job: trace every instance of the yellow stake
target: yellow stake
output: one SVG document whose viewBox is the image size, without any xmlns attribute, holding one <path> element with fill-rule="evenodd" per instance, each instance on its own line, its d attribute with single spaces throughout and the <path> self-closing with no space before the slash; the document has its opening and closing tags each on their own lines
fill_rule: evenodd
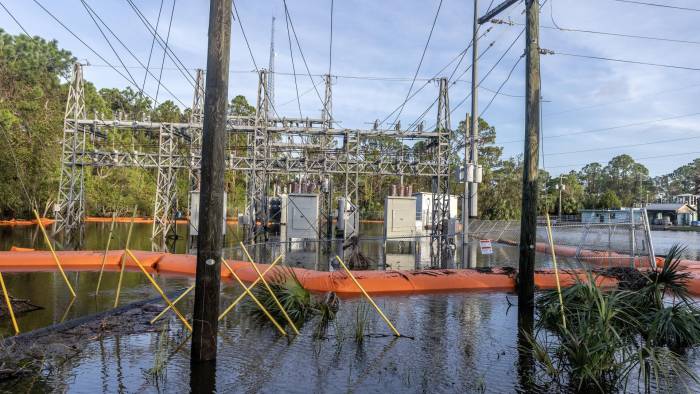
<svg viewBox="0 0 700 394">
<path fill-rule="evenodd" d="M 126 262 L 126 251 L 122 256 L 120 263 L 121 263 L 120 271 L 119 276 L 115 297 L 114 308 L 118 306 L 121 288 Z M 129 249 L 130 245 L 130 241 L 132 233 L 133 227 L 134 222 L 137 211 L 137 205 L 135 205 L 128 231 L 125 247 L 124 246 L 125 251 Z"/>
<path fill-rule="evenodd" d="M 219 321 L 223 319 L 223 317 L 231 311 L 246 295 L 245 291 L 237 297 L 220 315 L 218 319 Z M 262 274 L 264 276 L 280 261 L 283 256 L 279 255 Z M 261 280 L 260 278 L 257 278 L 251 285 L 247 287 L 247 291 L 253 289 Z"/>
<path fill-rule="evenodd" d="M 193 284 L 183 292 L 175 299 L 172 302 L 173 305 L 177 304 L 178 302 L 194 289 L 195 285 Z M 149 322 L 151 323 L 149 324 L 153 324 L 164 315 L 167 311 L 171 309 L 170 305 L 169 305 Z"/>
<path fill-rule="evenodd" d="M 192 327 L 187 320 L 179 311 L 167 297 L 163 291 L 160 287 L 146 270 L 137 258 L 133 254 L 130 250 L 126 249 L 125 252 L 133 259 L 144 274 L 148 278 L 151 283 L 156 289 L 164 300 L 176 314 L 184 324 L 189 331 L 192 331 Z"/>
<path fill-rule="evenodd" d="M 552 229 L 548 212 L 546 215 L 547 227 L 548 234 L 553 263 L 554 267 L 557 290 L 559 298 L 562 317 L 562 321 L 564 329 L 566 329 L 566 321 L 562 294 L 559 276 L 555 251 L 553 240 Z"/>
<path fill-rule="evenodd" d="M 239 242 L 243 250 L 254 269 L 262 281 L 275 302 L 285 318 L 292 328 L 295 334 L 299 336 L 299 332 L 297 328 L 276 296 L 266 280 L 264 278 L 262 274 L 255 263 L 242 242 Z"/>
<path fill-rule="evenodd" d="M 37 220 L 45 241 L 62 276 L 64 280 L 68 287 L 72 297 L 76 297 L 76 294 L 66 275 L 50 241 L 50 240 L 37 211 L 33 209 L 33 212 Z"/>
<path fill-rule="evenodd" d="M 104 268 L 108 251 L 109 251 L 110 244 L 113 234 L 116 218 L 116 212 L 113 213 L 108 238 L 106 244 L 105 251 L 102 258 L 100 271 L 96 288 L 96 296 L 99 292 L 100 286 L 103 275 Z"/>
<path fill-rule="evenodd" d="M 336 255 L 336 258 L 343 268 L 347 273 L 356 285 L 367 299 L 377 311 L 380 315 L 397 337 L 401 336 L 397 330 L 366 291 L 352 274 L 350 270 L 346 266 L 339 256 Z"/>
<path fill-rule="evenodd" d="M 0 284 L 2 288 L 3 293 L 8 309 L 15 332 L 15 334 L 19 334 L 19 329 L 14 313 L 10 298 L 3 278 L 2 273 L 0 273 Z"/>
<path fill-rule="evenodd" d="M 225 260 L 222 257 L 222 262 L 232 275 L 243 288 L 245 294 L 249 295 L 256 304 L 270 320 L 280 332 L 282 335 L 286 336 L 287 334 L 280 324 L 277 321 L 255 296 L 245 285 L 239 277 Z"/>
</svg>

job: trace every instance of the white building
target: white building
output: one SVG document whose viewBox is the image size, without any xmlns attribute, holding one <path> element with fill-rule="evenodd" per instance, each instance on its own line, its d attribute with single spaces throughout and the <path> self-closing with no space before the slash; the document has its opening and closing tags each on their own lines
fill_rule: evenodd
<svg viewBox="0 0 700 394">
<path fill-rule="evenodd" d="M 420 221 L 424 224 L 431 220 L 432 213 L 433 193 L 424 192 L 413 193 L 413 197 L 416 197 L 416 220 Z M 449 198 L 449 219 L 458 218 L 458 196 L 450 195 Z"/>
</svg>

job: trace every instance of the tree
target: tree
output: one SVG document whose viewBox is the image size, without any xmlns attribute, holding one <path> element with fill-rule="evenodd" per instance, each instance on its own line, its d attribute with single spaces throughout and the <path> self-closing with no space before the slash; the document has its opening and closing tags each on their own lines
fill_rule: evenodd
<svg viewBox="0 0 700 394">
<path fill-rule="evenodd" d="M 71 66 L 75 59 L 70 52 L 59 49 L 56 41 L 47 41 L 39 37 L 29 37 L 25 35 L 12 36 L 0 28 L 0 107 L 0 191 L 0 215 L 5 217 L 30 216 L 32 208 L 44 209 L 55 199 L 59 176 L 60 145 L 63 113 L 65 109 L 66 86 L 61 84 L 61 79 L 69 79 Z"/>
<path fill-rule="evenodd" d="M 139 92 L 134 91 L 130 86 L 122 90 L 115 88 L 106 88 L 100 89 L 99 93 L 105 101 L 114 115 L 121 114 L 128 119 L 139 119 L 146 114 L 150 114 L 152 105 L 151 100 Z"/>
<path fill-rule="evenodd" d="M 171 123 L 175 123 L 180 122 L 182 115 L 180 109 L 174 102 L 170 100 L 166 100 L 153 110 L 151 117 L 152 121 L 156 122 Z"/>
<path fill-rule="evenodd" d="M 597 208 L 606 209 L 619 209 L 622 207 L 622 203 L 613 190 L 607 190 L 600 198 L 597 205 Z"/>
<path fill-rule="evenodd" d="M 255 115 L 256 110 L 254 106 L 250 105 L 244 95 L 236 95 L 231 101 L 229 105 L 229 115 L 234 116 L 251 116 Z"/>
</svg>

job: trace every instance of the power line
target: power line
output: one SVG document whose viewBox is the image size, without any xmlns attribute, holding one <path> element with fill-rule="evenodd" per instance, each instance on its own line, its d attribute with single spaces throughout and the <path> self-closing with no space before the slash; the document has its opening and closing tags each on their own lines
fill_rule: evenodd
<svg viewBox="0 0 700 394">
<path fill-rule="evenodd" d="M 117 59 L 124 68 L 125 72 L 128 74 L 131 79 L 131 81 L 138 89 L 138 85 L 135 79 L 131 73 L 126 67 L 121 57 L 114 47 L 111 42 L 106 35 L 93 15 L 91 10 L 85 1 L 81 0 L 81 2 L 88 14 L 93 21 L 103 37 L 114 54 L 117 58 Z M 140 91 L 142 94 L 143 92 L 141 89 Z"/>
<path fill-rule="evenodd" d="M 97 13 L 85 0 L 81 0 L 81 2 L 93 21 L 96 25 L 112 50 L 115 54 L 133 81 L 140 94 L 144 94 L 143 88 L 139 88 L 134 77 L 128 70 L 123 61 L 110 42 L 99 25 L 97 21 L 98 20 L 108 31 L 136 61 L 150 73 L 149 69 L 145 67 L 138 57 L 131 50 L 114 32 Z M 158 87 L 155 98 L 151 98 L 154 100 L 154 106 L 157 104 L 159 87 L 161 86 L 176 100 L 184 107 L 188 106 L 181 100 L 169 89 L 161 83 L 161 79 L 159 77 L 157 87 Z M 152 74 L 151 74 L 154 78 L 156 77 Z M 94 17 L 98 19 L 96 21 Z"/>
<path fill-rule="evenodd" d="M 175 66 L 194 89 L 196 81 L 194 77 L 189 73 L 179 57 L 174 52 L 171 48 L 165 47 L 163 39 L 141 11 L 133 2 L 132 0 L 127 0 L 131 8 L 148 31 L 151 34 L 156 38 L 156 40 L 160 47 L 164 49 Z"/>
<path fill-rule="evenodd" d="M 652 66 L 656 67 L 676 69 L 694 71 L 700 71 L 700 68 L 694 67 L 673 65 L 667 64 L 638 61 L 626 59 L 622 59 L 599 56 L 576 54 L 569 53 L 552 50 L 551 54 L 590 59 L 632 64 Z"/>
<path fill-rule="evenodd" d="M 543 137 L 547 139 L 566 137 L 577 135 L 597 133 L 632 127 L 645 125 L 684 118 L 699 116 L 700 112 L 693 113 L 663 118 L 650 120 L 619 125 L 610 127 L 600 128 L 576 132 L 566 133 L 548 136 Z M 516 140 L 502 141 L 501 144 L 516 143 L 525 141 L 523 139 Z"/>
<path fill-rule="evenodd" d="M 13 20 L 22 30 L 27 36 L 31 37 L 29 33 L 27 31 L 23 26 L 15 17 L 9 10 L 2 2 L 0 2 L 0 6 L 4 9 Z"/>
<path fill-rule="evenodd" d="M 555 26 L 540 25 L 540 29 L 545 29 L 566 32 L 572 32 L 608 36 L 639 39 L 676 43 L 700 45 L 700 41 L 678 39 L 662 37 L 639 35 L 624 33 L 610 32 L 576 28 L 565 27 L 561 27 L 555 24 Z M 490 23 L 524 26 L 524 23 L 494 19 Z"/>
<path fill-rule="evenodd" d="M 459 53 L 449 62 L 431 77 L 432 78 L 425 79 L 425 83 L 410 96 L 407 101 L 411 100 L 431 82 L 436 80 L 444 70 L 448 68 L 455 60 L 459 59 L 449 78 L 451 80 L 464 59 L 468 51 L 473 45 L 473 37 L 472 39 L 466 48 Z M 437 102 L 437 97 L 433 102 L 421 115 L 417 120 L 411 123 L 409 130 L 420 122 L 427 113 Z M 382 124 L 406 103 L 406 101 L 399 105 L 379 123 Z M 465 71 L 461 73 L 457 79 L 451 83 L 454 85 L 471 68 L 470 64 Z M 494 44 L 496 40 L 494 40 L 479 56 L 479 58 L 485 54 Z M 477 40 L 482 39 L 492 30 L 489 28 L 477 38 Z M 504 30 L 498 38 L 503 34 Z"/>
<path fill-rule="evenodd" d="M 684 7 L 669 5 L 649 2 L 645 2 L 633 0 L 613 0 L 619 2 L 641 5 L 657 7 L 664 8 L 681 10 L 688 11 L 700 12 L 700 9 Z"/>
<path fill-rule="evenodd" d="M 289 19 L 287 14 L 285 12 L 285 17 L 286 27 L 288 39 L 288 44 L 290 52 L 290 57 L 292 65 L 293 74 L 297 105 L 299 113 L 300 118 L 304 118 L 303 117 L 301 109 L 300 97 L 297 78 L 296 68 L 294 60 L 294 54 L 289 26 Z M 313 90 L 314 88 L 313 86 L 309 91 Z"/>
<path fill-rule="evenodd" d="M 239 23 L 238 23 L 245 41 L 247 47 L 256 72 L 259 73 L 259 69 L 256 62 L 249 42 L 243 25 L 242 19 L 239 14 L 236 6 L 235 1 L 232 1 L 232 17 L 235 21 L 237 19 Z M 269 96 L 266 87 L 263 90 L 266 99 L 275 114 L 276 117 L 281 118 L 277 111 L 274 104 L 273 100 L 271 100 Z"/>
<path fill-rule="evenodd" d="M 153 37 L 150 49 L 147 63 L 142 84 L 142 90 L 144 90 L 152 58 L 156 37 L 154 34 Z M 157 19 L 155 27 L 156 31 L 159 27 L 162 11 L 164 3 L 164 0 L 161 0 Z M 163 69 L 161 66 L 161 73 Z"/>
<path fill-rule="evenodd" d="M 169 45 L 169 40 L 176 4 L 176 0 L 173 1 L 168 28 L 166 36 L 165 46 L 158 79 L 158 83 L 155 97 L 157 101 L 161 84 L 162 77 L 163 73 L 163 69 L 167 52 Z M 154 110 L 156 104 L 154 102 Z"/>
<path fill-rule="evenodd" d="M 322 105 L 324 112 L 328 112 L 325 101 L 324 101 L 319 92 L 317 86 L 314 81 L 304 54 L 294 26 L 293 22 L 286 0 L 283 0 L 284 10 L 288 18 L 290 27 L 292 28 L 292 32 L 295 39 L 296 44 L 303 61 L 307 73 L 316 93 L 316 94 Z"/>
<path fill-rule="evenodd" d="M 508 81 L 512 75 L 514 71 L 522 59 L 523 59 L 524 55 L 521 55 L 516 61 L 510 70 L 504 81 L 502 82 L 497 90 L 487 105 L 481 112 L 479 115 L 482 119 L 484 115 L 499 94 L 501 90 Z"/>
<path fill-rule="evenodd" d="M 405 107 L 405 105 L 409 99 L 417 76 L 420 71 L 435 28 L 437 20 L 438 19 L 443 2 L 443 0 L 440 0 L 430 29 L 428 37 L 424 46 L 422 52 L 420 59 L 412 80 L 410 87 L 398 113 L 394 119 L 394 124 L 397 122 Z M 380 125 L 384 122 L 381 122 L 380 124 Z"/>
<path fill-rule="evenodd" d="M 499 35 L 478 55 L 477 60 L 478 61 L 494 46 L 497 41 L 501 39 L 503 35 L 507 32 L 507 29 L 503 29 Z M 452 81 L 449 85 L 454 85 L 463 76 L 471 69 L 473 65 L 471 63 L 454 81 L 453 78 L 459 66 L 459 63 L 453 71 L 449 77 L 448 81 Z M 438 98 L 436 98 L 433 102 L 419 117 L 415 122 L 413 122 L 411 127 L 409 130 L 418 125 L 418 124 L 424 117 L 431 108 L 437 104 Z M 454 111 L 466 101 L 471 95 L 471 90 L 458 106 L 451 109 L 450 114 L 454 113 Z M 478 40 L 490 31 L 490 28 L 480 36 L 476 38 Z M 488 76 L 495 66 L 485 75 L 482 81 Z M 434 124 L 428 129 L 433 129 L 437 126 Z M 477 84 L 477 88 L 481 87 L 479 82 L 479 84 Z M 524 29 L 520 34 L 522 35 Z M 515 41 L 520 37 L 518 36 Z M 467 50 L 470 48 L 468 46 Z"/>
<path fill-rule="evenodd" d="M 135 84 L 118 69 L 108 61 L 100 54 L 89 45 L 69 28 L 59 19 L 52 13 L 47 9 L 37 0 L 33 0 L 33 1 L 66 30 L 75 38 L 80 42 L 94 54 L 98 57 L 118 74 L 126 80 L 130 84 L 134 84 L 134 87 L 139 88 L 137 84 Z"/>
<path fill-rule="evenodd" d="M 511 43 L 503 54 L 499 58 L 497 61 L 490 69 L 482 78 L 477 85 L 479 88 L 485 80 L 498 65 L 503 59 L 507 53 L 511 50 L 514 45 L 520 38 L 524 34 L 525 30 L 524 28 L 516 37 Z M 452 109 L 451 109 L 450 113 L 452 113 L 462 106 L 471 96 L 471 92 Z"/>
</svg>

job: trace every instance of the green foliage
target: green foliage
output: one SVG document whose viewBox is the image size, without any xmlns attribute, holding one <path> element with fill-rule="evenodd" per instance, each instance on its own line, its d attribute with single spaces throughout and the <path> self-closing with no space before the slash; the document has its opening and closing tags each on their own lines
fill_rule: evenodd
<svg viewBox="0 0 700 394">
<path fill-rule="evenodd" d="M 229 105 L 229 115 L 236 116 L 251 116 L 255 114 L 255 107 L 249 104 L 246 99 L 244 95 L 236 95 L 231 101 Z"/>
<path fill-rule="evenodd" d="M 370 317 L 369 313 L 370 313 L 369 305 L 362 300 L 356 305 L 354 324 L 354 336 L 355 342 L 359 345 L 363 343 L 366 331 L 367 331 Z"/>
<path fill-rule="evenodd" d="M 314 316 L 321 315 L 321 319 L 326 319 L 325 326 L 327 327 L 328 321 L 333 319 L 337 310 L 337 298 L 327 297 L 322 300 L 315 299 L 308 290 L 303 287 L 293 270 L 286 266 L 286 268 L 276 269 L 273 274 L 265 276 L 273 293 L 297 328 L 301 327 Z M 252 290 L 253 294 L 275 319 L 279 323 L 285 327 L 288 323 L 282 311 L 277 304 L 274 298 L 262 283 Z M 243 305 L 244 310 L 258 321 L 264 324 L 270 323 L 263 311 L 251 300 L 247 300 Z M 322 336 L 318 327 L 316 331 L 318 336 Z"/>
<path fill-rule="evenodd" d="M 152 121 L 156 122 L 173 123 L 177 123 L 183 121 L 182 117 L 183 117 L 179 107 L 176 106 L 174 102 L 170 100 L 166 100 L 153 110 L 151 117 Z"/>
<path fill-rule="evenodd" d="M 615 192 L 611 190 L 607 190 L 600 198 L 597 203 L 595 208 L 608 209 L 620 209 L 622 206 L 622 202 L 615 193 Z"/>
<path fill-rule="evenodd" d="M 555 291 L 545 292 L 537 300 L 538 319 L 537 324 L 539 334 L 529 338 L 537 361 L 544 372 L 552 381 L 547 383 L 567 386 L 577 392 L 607 392 L 625 388 L 635 372 L 648 389 L 653 382 L 659 388 L 672 376 L 689 377 L 697 381 L 697 377 L 680 361 L 679 354 L 683 349 L 700 344 L 700 311 L 688 300 L 686 285 L 687 277 L 679 271 L 679 259 L 683 249 L 675 246 L 670 251 L 663 266 L 641 274 L 642 280 L 611 290 L 606 290 L 597 285 L 597 278 L 590 273 L 585 281 L 581 281 L 562 292 L 566 325 L 562 320 L 560 298 Z"/>
<path fill-rule="evenodd" d="M 12 36 L 0 29 L 0 111 L 0 169 L 0 217 L 30 216 L 32 207 L 42 209 L 54 198 L 58 186 L 60 149 L 60 141 L 67 88 L 60 81 L 69 77 L 73 57 L 70 52 L 58 48 L 56 41 L 47 41 L 38 37 L 29 37 L 25 35 Z"/>
</svg>

